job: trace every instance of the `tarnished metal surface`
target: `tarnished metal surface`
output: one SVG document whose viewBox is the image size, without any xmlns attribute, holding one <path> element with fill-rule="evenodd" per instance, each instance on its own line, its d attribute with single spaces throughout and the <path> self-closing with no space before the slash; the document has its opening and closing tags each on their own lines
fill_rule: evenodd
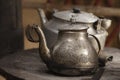
<svg viewBox="0 0 120 80">
<path fill-rule="evenodd" d="M 63 29 L 59 30 L 58 38 L 51 50 L 47 47 L 46 40 L 43 32 L 39 26 L 37 25 L 35 25 L 31 27 L 35 30 L 39 37 L 39 44 L 40 42 L 39 50 L 40 56 L 50 70 L 57 73 L 67 75 L 86 75 L 86 73 L 90 74 L 95 72 L 99 65 L 97 64 L 99 64 L 98 60 L 99 56 L 99 51 L 100 53 L 101 47 L 99 41 L 95 36 L 91 35 L 97 42 L 99 47 L 99 49 L 97 53 L 95 49 L 88 38 L 88 34 L 87 31 L 88 27 L 82 27 L 79 29 L 72 29 L 66 28 L 68 29 Z"/>
<path fill-rule="evenodd" d="M 104 47 L 104 43 L 105 45 L 106 38 L 108 34 L 106 30 L 107 29 L 109 28 L 111 24 L 111 20 L 103 18 L 99 18 L 91 13 L 88 13 L 80 10 L 76 8 L 75 8 L 71 10 L 62 11 L 58 11 L 53 14 L 53 18 L 50 20 L 49 21 L 47 20 L 45 15 L 42 9 L 38 9 L 40 16 L 40 18 L 42 22 L 42 27 L 45 34 L 49 49 L 53 44 L 54 44 L 57 38 L 59 28 L 60 29 L 80 29 L 82 27 L 89 27 L 88 31 L 87 31 L 88 33 L 93 35 L 97 37 L 98 38 L 101 45 L 102 50 Z M 98 50 L 98 49 L 96 41 L 95 42 L 93 38 L 89 38 L 91 41 L 97 52 Z M 76 24 L 73 24 L 74 23 Z"/>
<path fill-rule="evenodd" d="M 98 17 L 95 16 L 91 13 L 87 13 L 83 11 L 78 10 L 80 11 L 76 10 L 77 11 L 79 12 L 75 12 L 75 10 L 74 8 L 73 10 L 71 10 L 59 12 L 54 13 L 53 16 L 59 19 L 65 20 L 66 21 L 70 21 L 74 19 L 76 21 L 74 22 L 88 23 L 92 23 L 98 20 Z"/>
</svg>

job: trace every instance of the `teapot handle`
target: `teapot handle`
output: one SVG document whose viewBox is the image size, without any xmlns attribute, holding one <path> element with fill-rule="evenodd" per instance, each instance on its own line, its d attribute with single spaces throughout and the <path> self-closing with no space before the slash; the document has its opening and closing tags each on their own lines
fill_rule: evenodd
<svg viewBox="0 0 120 80">
<path fill-rule="evenodd" d="M 104 67 L 107 61 L 112 61 L 113 57 L 114 56 L 108 56 L 104 54 L 101 54 L 100 51 L 101 51 L 101 47 L 100 42 L 96 36 L 89 34 L 91 36 L 97 41 L 99 49 L 98 53 L 99 59 L 99 65 L 100 67 Z"/>
<path fill-rule="evenodd" d="M 98 51 L 98 56 L 100 53 L 101 49 L 101 45 L 99 39 L 95 36 L 91 34 L 88 34 L 91 36 L 95 39 L 98 45 L 99 50 Z"/>
<path fill-rule="evenodd" d="M 35 32 L 33 27 L 35 25 L 31 26 L 29 25 L 27 26 L 27 28 L 25 29 L 25 33 L 28 40 L 32 42 L 39 42 L 39 39 L 36 39 L 32 36 L 34 34 L 34 32 L 36 33 L 36 31 Z M 33 32 L 34 31 L 34 32 Z"/>
</svg>

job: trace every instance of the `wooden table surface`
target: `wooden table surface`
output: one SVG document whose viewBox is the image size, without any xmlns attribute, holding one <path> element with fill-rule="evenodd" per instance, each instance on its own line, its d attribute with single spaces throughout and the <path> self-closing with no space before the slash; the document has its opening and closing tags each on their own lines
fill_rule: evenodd
<svg viewBox="0 0 120 80">
<path fill-rule="evenodd" d="M 96 75 L 88 76 L 74 76 L 70 77 L 66 76 L 62 76 L 54 74 L 48 70 L 46 66 L 41 60 L 39 56 L 38 49 L 35 49 L 23 51 L 19 51 L 15 53 L 9 55 L 0 59 L 0 68 L 4 70 L 12 75 L 16 76 L 17 77 L 21 78 L 25 80 L 120 80 L 120 49 L 112 48 L 105 48 L 104 51 L 104 53 L 108 53 L 106 54 L 111 55 L 114 57 L 112 62 L 107 63 L 105 68 L 101 68 L 98 73 L 94 74 Z M 98 76 L 99 75 L 101 76 Z"/>
</svg>

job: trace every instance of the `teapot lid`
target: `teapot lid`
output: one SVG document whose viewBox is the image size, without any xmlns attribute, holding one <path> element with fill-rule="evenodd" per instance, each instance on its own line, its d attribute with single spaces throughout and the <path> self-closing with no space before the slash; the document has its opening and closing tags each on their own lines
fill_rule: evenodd
<svg viewBox="0 0 120 80">
<path fill-rule="evenodd" d="M 80 9 L 75 8 L 72 10 L 62 11 L 54 13 L 53 16 L 56 18 L 67 21 L 74 22 L 88 23 L 92 23 L 98 20 L 98 17 L 92 14 L 93 13 L 89 13 L 82 11 L 78 10 Z"/>
</svg>

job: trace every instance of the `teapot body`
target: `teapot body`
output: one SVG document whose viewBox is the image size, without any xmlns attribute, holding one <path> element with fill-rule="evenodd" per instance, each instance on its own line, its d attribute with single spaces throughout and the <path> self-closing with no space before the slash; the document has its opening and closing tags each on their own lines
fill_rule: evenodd
<svg viewBox="0 0 120 80">
<path fill-rule="evenodd" d="M 48 65 L 51 71 L 52 70 L 54 72 L 67 75 L 81 75 L 86 74 L 86 71 L 89 75 L 92 71 L 93 73 L 98 67 L 98 55 L 96 51 L 92 45 L 88 38 L 87 32 L 77 30 L 73 31 L 75 30 L 63 30 L 59 32 L 58 37 L 58 38 L 55 44 L 51 50 L 50 56 L 51 54 L 51 59 L 52 63 L 49 65 Z"/>
<path fill-rule="evenodd" d="M 59 28 L 64 28 L 64 26 L 69 26 L 67 27 L 71 26 L 70 23 L 70 22 L 63 21 L 55 18 L 52 19 L 48 22 L 42 27 L 44 34 L 45 34 L 47 43 L 49 48 L 52 47 L 57 39 L 58 33 Z M 101 28 L 98 30 L 95 28 L 93 23 L 87 24 L 88 23 L 84 24 L 81 23 L 78 25 L 83 26 L 88 26 L 89 27 L 87 31 L 89 35 L 90 34 L 91 34 L 98 38 L 99 41 L 101 45 L 101 49 L 103 50 L 104 48 L 105 42 L 108 35 L 108 33 L 105 28 L 104 29 L 101 25 Z M 93 37 L 89 36 L 88 37 L 89 39 L 96 50 L 97 52 L 99 49 L 97 43 Z"/>
</svg>

